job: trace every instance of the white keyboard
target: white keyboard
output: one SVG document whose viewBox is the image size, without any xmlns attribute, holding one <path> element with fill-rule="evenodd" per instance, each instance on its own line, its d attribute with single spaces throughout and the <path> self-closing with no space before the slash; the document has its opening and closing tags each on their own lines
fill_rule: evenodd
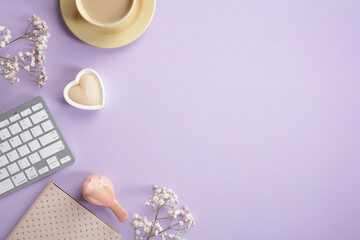
<svg viewBox="0 0 360 240">
<path fill-rule="evenodd" d="M 74 162 L 74 158 L 59 130 L 44 100 L 40 97 L 37 97 L 7 112 L 0 115 L 0 198 L 5 196 L 38 180 Z"/>
</svg>

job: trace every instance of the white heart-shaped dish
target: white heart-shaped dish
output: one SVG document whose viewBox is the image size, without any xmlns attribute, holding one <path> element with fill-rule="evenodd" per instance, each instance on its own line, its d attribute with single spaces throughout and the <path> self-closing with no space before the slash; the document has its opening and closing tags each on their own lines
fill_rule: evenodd
<svg viewBox="0 0 360 240">
<path fill-rule="evenodd" d="M 100 76 L 99 75 L 95 70 L 89 68 L 85 68 L 78 73 L 75 79 L 67 84 L 64 89 L 63 94 L 66 101 L 72 106 L 80 109 L 89 110 L 97 110 L 103 108 L 105 104 L 105 92 L 103 83 Z M 100 103 L 95 105 L 87 105 L 79 103 L 75 101 L 69 96 L 69 92 L 71 88 L 76 86 L 80 86 L 80 78 L 86 74 L 90 74 L 94 76 L 97 81 L 99 90 L 100 92 Z M 86 87 L 86 95 L 88 89 Z"/>
</svg>

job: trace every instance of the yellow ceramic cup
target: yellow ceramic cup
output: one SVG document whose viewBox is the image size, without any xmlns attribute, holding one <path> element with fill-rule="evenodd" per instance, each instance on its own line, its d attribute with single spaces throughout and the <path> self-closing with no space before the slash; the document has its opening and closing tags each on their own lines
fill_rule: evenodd
<svg viewBox="0 0 360 240">
<path fill-rule="evenodd" d="M 88 22 L 98 27 L 111 29 L 112 28 L 116 28 L 124 24 L 130 17 L 133 11 L 134 11 L 136 0 L 118 0 L 118 3 L 122 2 L 121 1 L 125 2 L 128 6 L 125 13 L 117 19 L 113 21 L 103 21 L 99 19 L 97 19 L 93 17 L 87 12 L 86 8 L 86 4 L 84 4 L 84 1 L 90 1 L 88 0 L 75 0 L 76 2 L 76 6 L 81 16 Z M 111 3 L 101 0 L 97 0 L 99 4 L 100 3 L 106 4 L 111 4 Z M 112 7 L 113 6 L 109 5 L 108 7 Z M 98 13 L 100 10 L 99 8 Z M 105 14 L 107 13 L 102 13 Z"/>
</svg>

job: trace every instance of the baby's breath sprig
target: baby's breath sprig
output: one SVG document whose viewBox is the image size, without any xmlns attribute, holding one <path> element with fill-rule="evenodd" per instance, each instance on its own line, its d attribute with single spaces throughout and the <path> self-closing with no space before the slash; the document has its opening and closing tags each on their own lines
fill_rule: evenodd
<svg viewBox="0 0 360 240">
<path fill-rule="evenodd" d="M 163 240 L 167 240 L 171 239 L 176 240 L 185 240 L 183 237 L 188 229 L 195 225 L 195 221 L 192 213 L 189 212 L 188 207 L 185 206 L 179 209 L 175 205 L 179 204 L 178 197 L 173 190 L 165 188 L 159 188 L 156 184 L 154 187 L 154 194 L 150 196 L 148 201 L 145 202 L 145 205 L 155 210 L 156 211 L 154 220 L 150 220 L 145 216 L 140 216 L 137 213 L 133 214 L 133 219 L 131 223 L 134 230 L 134 240 L 148 240 L 153 237 L 157 237 Z M 160 215 L 166 213 L 166 215 L 162 216 Z"/>
<path fill-rule="evenodd" d="M 7 54 L 4 56 L 0 55 L 0 74 L 12 84 L 19 82 L 20 80 L 17 76 L 17 74 L 21 69 L 28 73 L 30 77 L 34 79 L 38 86 L 44 86 L 47 80 L 47 76 L 45 71 L 45 67 L 42 66 L 45 56 L 42 51 L 47 48 L 48 39 L 50 38 L 50 34 L 48 31 L 48 27 L 45 21 L 40 19 L 38 16 L 34 15 L 27 20 L 28 24 L 24 34 L 11 41 L 11 32 L 6 26 L 0 26 L 0 49 L 4 48 L 14 42 L 22 39 L 29 41 L 33 44 L 34 49 L 29 51 L 21 52 L 14 56 Z"/>
</svg>

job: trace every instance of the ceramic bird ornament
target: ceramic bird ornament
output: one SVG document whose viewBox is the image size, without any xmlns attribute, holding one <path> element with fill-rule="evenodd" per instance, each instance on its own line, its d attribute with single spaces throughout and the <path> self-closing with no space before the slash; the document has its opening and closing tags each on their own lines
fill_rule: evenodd
<svg viewBox="0 0 360 240">
<path fill-rule="evenodd" d="M 116 200 L 113 186 L 110 180 L 106 177 L 102 175 L 98 174 L 93 174 L 88 176 L 85 180 L 82 185 L 82 192 L 85 199 L 90 203 L 95 205 L 104 206 L 110 208 L 118 218 L 120 222 L 124 222 L 128 219 L 129 215 Z"/>
</svg>

